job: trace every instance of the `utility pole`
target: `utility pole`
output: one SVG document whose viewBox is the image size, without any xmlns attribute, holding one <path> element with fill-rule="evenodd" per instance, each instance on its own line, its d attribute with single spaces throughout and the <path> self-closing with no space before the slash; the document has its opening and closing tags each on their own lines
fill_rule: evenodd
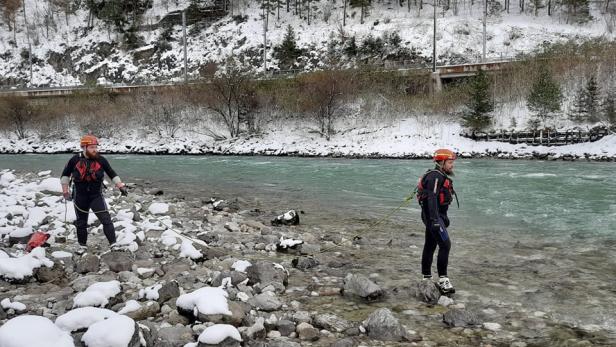
<svg viewBox="0 0 616 347">
<path fill-rule="evenodd" d="M 267 74 L 267 34 L 269 7 L 269 0 L 267 4 L 267 5 L 264 6 L 263 19 L 263 37 L 264 41 L 263 54 L 263 71 L 264 75 Z"/>
<path fill-rule="evenodd" d="M 29 57 L 30 77 L 30 85 L 32 82 L 33 76 L 32 55 L 32 49 L 30 37 L 29 33 L 29 29 L 27 19 L 26 12 L 25 1 L 22 1 L 24 14 L 24 21 L 26 28 L 27 38 L 29 50 Z M 15 27 L 14 30 L 16 30 Z"/>
<path fill-rule="evenodd" d="M 184 58 L 184 79 L 186 84 L 188 82 L 187 71 L 187 44 L 186 23 L 186 10 L 182 11 L 182 15 L 183 35 L 183 51 L 184 55 L 183 60 Z"/>
<path fill-rule="evenodd" d="M 437 0 L 434 0 L 433 11 L 433 61 L 433 65 L 432 72 L 435 73 L 436 71 L 436 27 L 437 29 L 436 22 L 436 16 L 437 10 L 436 12 L 437 4 Z"/>
<path fill-rule="evenodd" d="M 484 4 L 483 23 L 483 43 L 482 60 L 485 64 L 486 58 L 486 36 L 487 16 L 487 8 L 488 10 L 487 1 L 488 0 L 484 0 Z"/>
</svg>

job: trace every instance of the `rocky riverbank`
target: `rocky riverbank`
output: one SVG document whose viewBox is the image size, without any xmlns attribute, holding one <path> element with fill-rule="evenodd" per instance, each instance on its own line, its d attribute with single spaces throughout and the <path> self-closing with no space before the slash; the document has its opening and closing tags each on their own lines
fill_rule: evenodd
<svg viewBox="0 0 616 347">
<path fill-rule="evenodd" d="M 106 193 L 122 250 L 111 251 L 94 217 L 86 254 L 79 254 L 76 244 L 71 203 L 63 205 L 59 191 L 59 179 L 49 177 L 49 172 L 19 175 L 6 171 L 0 173 L 0 233 L 4 242 L 0 256 L 0 323 L 0 346 L 34 346 L 37 336 L 48 346 L 232 346 L 521 346 L 557 345 L 568 346 L 606 345 L 614 342 L 611 335 L 596 325 L 571 325 L 546 312 L 529 309 L 525 303 L 512 302 L 493 294 L 493 301 L 463 288 L 450 298 L 441 296 L 431 282 L 409 279 L 409 264 L 388 242 L 390 234 L 375 231 L 368 237 L 356 237 L 357 231 L 351 228 L 301 224 L 301 214 L 258 210 L 231 199 L 223 200 L 206 197 L 173 197 L 147 183 L 131 186 L 129 198 L 121 198 L 111 191 Z M 51 234 L 46 246 L 25 254 L 25 244 L 35 229 Z M 415 232 L 403 246 L 403 253 L 416 254 L 424 236 Z M 536 292 L 528 288 L 520 288 L 530 300 Z M 517 248 L 520 253 L 528 251 L 523 244 Z M 498 283 L 487 283 L 495 292 Z M 537 270 L 551 269 L 549 263 Z M 495 268 L 505 267 L 495 260 Z"/>
</svg>

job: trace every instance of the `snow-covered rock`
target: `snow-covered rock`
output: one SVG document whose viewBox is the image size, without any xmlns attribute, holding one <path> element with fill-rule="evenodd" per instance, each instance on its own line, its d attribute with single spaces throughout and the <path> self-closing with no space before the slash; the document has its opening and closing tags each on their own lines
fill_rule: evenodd
<svg viewBox="0 0 616 347">
<path fill-rule="evenodd" d="M 95 323 L 91 325 L 82 337 L 82 341 L 89 347 L 131 347 L 135 345 L 130 343 L 135 339 L 135 324 L 134 320 L 124 315 L 117 315 Z"/>
<path fill-rule="evenodd" d="M 163 215 L 169 212 L 169 205 L 166 203 L 155 202 L 150 205 L 148 209 L 149 212 L 154 215 Z"/>
<path fill-rule="evenodd" d="M 80 307 L 67 312 L 56 319 L 55 324 L 61 329 L 70 332 L 90 327 L 94 323 L 105 320 L 118 314 L 108 309 L 93 307 Z"/>
<path fill-rule="evenodd" d="M 214 345 L 219 344 L 227 338 L 231 338 L 235 340 L 240 342 L 242 341 L 241 336 L 238 330 L 234 326 L 225 324 L 215 324 L 205 329 L 200 335 L 198 339 L 199 342 L 210 345 Z"/>
<path fill-rule="evenodd" d="M 42 266 L 53 267 L 53 262 L 45 257 L 45 250 L 40 247 L 34 249 L 29 253 L 16 258 L 0 258 L 0 276 L 9 280 L 21 280 L 27 277 L 31 277 L 33 274 L 33 270 Z"/>
<path fill-rule="evenodd" d="M 121 292 L 120 282 L 116 280 L 105 282 L 98 282 L 91 285 L 83 292 L 77 294 L 73 300 L 73 307 L 100 306 L 105 306 L 109 303 L 109 299 L 115 296 Z"/>
<path fill-rule="evenodd" d="M 5 347 L 74 347 L 73 339 L 69 333 L 56 326 L 52 321 L 45 317 L 28 315 L 22 315 L 14 318 L 8 321 L 0 327 L 0 346 Z"/>
<path fill-rule="evenodd" d="M 190 293 L 179 296 L 176 301 L 176 306 L 187 312 L 192 312 L 196 317 L 198 314 L 209 315 L 221 314 L 228 315 L 233 315 L 229 308 L 227 299 L 229 294 L 223 289 L 216 287 L 203 287 Z"/>
</svg>

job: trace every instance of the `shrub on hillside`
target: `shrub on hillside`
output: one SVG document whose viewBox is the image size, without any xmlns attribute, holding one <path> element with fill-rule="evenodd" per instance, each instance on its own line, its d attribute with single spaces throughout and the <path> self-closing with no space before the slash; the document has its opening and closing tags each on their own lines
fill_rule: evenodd
<svg viewBox="0 0 616 347">
<path fill-rule="evenodd" d="M 29 133 L 29 129 L 41 114 L 40 109 L 31 104 L 27 99 L 22 97 L 13 96 L 11 97 L 5 97 L 0 99 L 0 123 L 5 129 L 14 133 L 18 139 L 23 139 L 27 137 Z"/>
</svg>

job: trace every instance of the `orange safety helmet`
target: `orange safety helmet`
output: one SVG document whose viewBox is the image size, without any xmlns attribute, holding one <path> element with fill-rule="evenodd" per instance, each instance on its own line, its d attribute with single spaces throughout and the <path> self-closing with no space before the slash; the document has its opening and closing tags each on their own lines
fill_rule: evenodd
<svg viewBox="0 0 616 347">
<path fill-rule="evenodd" d="M 436 162 L 447 160 L 456 160 L 456 154 L 452 151 L 448 149 L 439 149 L 435 151 L 433 158 Z"/>
<path fill-rule="evenodd" d="M 99 145 L 99 141 L 98 140 L 95 136 L 91 135 L 86 135 L 82 137 L 80 141 L 80 147 L 86 147 L 90 145 Z"/>
</svg>

